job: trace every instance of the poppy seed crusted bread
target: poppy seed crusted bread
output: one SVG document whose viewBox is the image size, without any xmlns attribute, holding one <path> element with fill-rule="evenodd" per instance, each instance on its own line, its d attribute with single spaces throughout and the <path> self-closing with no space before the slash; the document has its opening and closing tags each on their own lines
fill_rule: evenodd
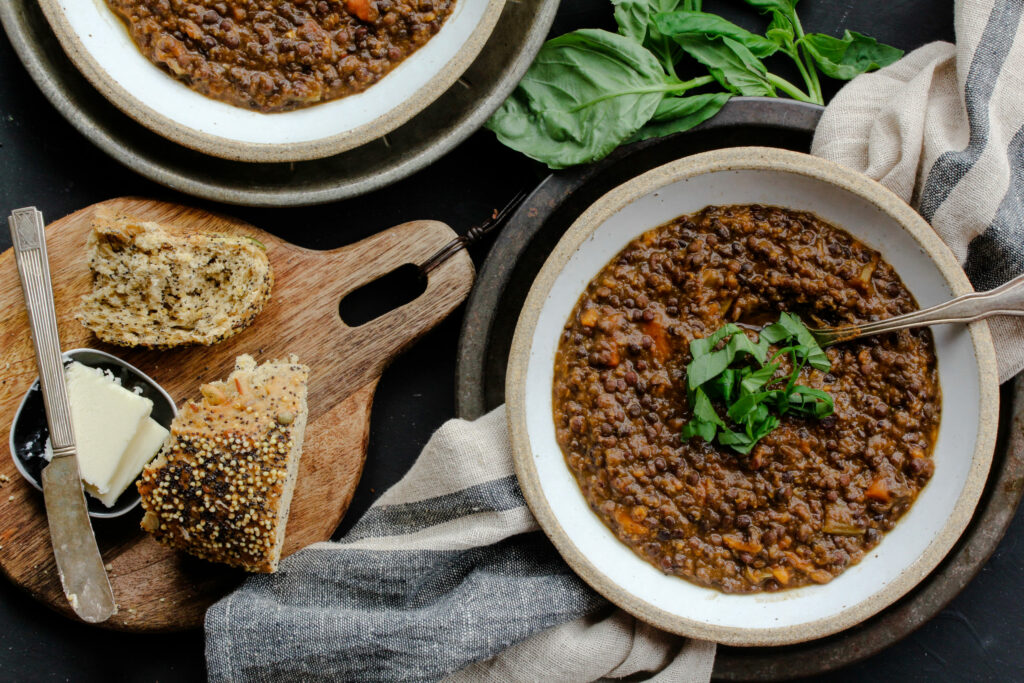
<svg viewBox="0 0 1024 683">
<path fill-rule="evenodd" d="M 144 470 L 138 485 L 145 511 L 141 526 L 161 543 L 207 560 L 224 563 L 252 572 L 274 572 L 279 562 L 292 495 L 294 491 L 307 416 L 306 397 L 309 369 L 292 357 L 257 365 L 251 356 L 242 355 L 227 380 L 201 386 L 202 400 L 187 402 L 171 424 L 171 437 L 153 462 Z"/>
<path fill-rule="evenodd" d="M 273 277 L 266 251 L 257 241 L 248 238 L 168 229 L 156 223 L 140 222 L 102 207 L 97 211 L 88 241 L 89 265 L 92 272 L 92 292 L 84 296 L 77 319 L 104 342 L 131 347 L 169 348 L 192 344 L 207 345 L 217 343 L 247 327 L 269 300 Z"/>
</svg>

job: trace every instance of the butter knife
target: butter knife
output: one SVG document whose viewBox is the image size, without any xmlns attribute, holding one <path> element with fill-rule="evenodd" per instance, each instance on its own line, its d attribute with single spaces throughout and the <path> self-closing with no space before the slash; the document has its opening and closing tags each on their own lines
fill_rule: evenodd
<svg viewBox="0 0 1024 683">
<path fill-rule="evenodd" d="M 15 255 L 28 313 L 53 453 L 52 460 L 42 472 L 42 484 L 50 534 L 56 563 L 65 595 L 76 614 L 87 623 L 103 622 L 117 611 L 109 581 L 91 526 L 81 481 L 59 341 L 42 214 L 33 207 L 16 209 L 9 218 Z"/>
</svg>

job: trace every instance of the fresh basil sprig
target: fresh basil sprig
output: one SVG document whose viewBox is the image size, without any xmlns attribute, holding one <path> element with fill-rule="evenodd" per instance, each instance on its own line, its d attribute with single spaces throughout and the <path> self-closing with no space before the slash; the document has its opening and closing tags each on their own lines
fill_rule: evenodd
<svg viewBox="0 0 1024 683">
<path fill-rule="evenodd" d="M 519 86 L 486 124 L 503 143 L 555 168 L 562 168 L 603 157 L 655 117 L 666 96 L 680 95 L 712 80 L 706 76 L 686 83 L 667 76 L 658 58 L 634 39 L 599 29 L 582 29 L 550 40 L 544 45 Z M 704 117 L 716 114 L 720 105 Z"/>
<path fill-rule="evenodd" d="M 736 324 L 728 323 L 708 337 L 693 340 L 690 344 L 691 360 L 687 367 L 687 389 L 694 417 L 680 431 L 684 441 L 698 436 L 709 442 L 715 441 L 742 454 L 748 454 L 759 440 L 779 426 L 781 416 L 789 414 L 818 419 L 831 415 L 835 409 L 833 399 L 827 392 L 795 383 L 805 364 L 827 373 L 831 366 L 826 354 L 799 318 L 783 312 L 778 321 L 762 329 L 755 343 Z M 776 376 L 782 356 L 790 357 L 791 369 L 788 375 Z M 717 401 L 726 407 L 726 416 L 738 429 L 733 430 L 717 412 L 712 401 Z M 778 347 L 769 358 L 768 352 L 771 345 Z M 749 363 L 750 358 L 756 363 L 756 368 Z"/>
<path fill-rule="evenodd" d="M 902 51 L 887 45 L 878 43 L 876 39 L 848 30 L 841 39 L 823 34 L 811 34 L 804 37 L 801 43 L 814 60 L 821 72 L 833 78 L 844 80 L 849 80 L 861 73 L 875 69 L 898 60 L 902 55 Z"/>
<path fill-rule="evenodd" d="M 515 91 L 486 123 L 502 143 L 556 169 L 601 159 L 620 144 L 687 130 L 714 116 L 732 95 L 784 96 L 824 105 L 819 74 L 846 80 L 900 59 L 902 51 L 850 30 L 841 39 L 823 34 L 805 34 L 796 11 L 796 0 L 743 0 L 748 5 L 771 16 L 764 35 L 747 30 L 715 14 L 702 11 L 702 0 L 612 0 L 618 33 L 583 28 L 546 42 Z M 780 53 L 793 61 L 804 82 L 803 88 L 770 71 L 764 60 Z M 676 71 L 687 57 L 704 66 L 709 74 L 682 81 Z M 694 94 L 709 85 L 716 89 Z"/>
</svg>

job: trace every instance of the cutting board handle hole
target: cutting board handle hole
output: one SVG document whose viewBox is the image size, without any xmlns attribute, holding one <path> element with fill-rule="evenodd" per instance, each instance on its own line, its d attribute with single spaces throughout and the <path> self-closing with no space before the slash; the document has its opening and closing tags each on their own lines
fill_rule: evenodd
<svg viewBox="0 0 1024 683">
<path fill-rule="evenodd" d="M 342 299 L 339 305 L 339 313 L 344 323 L 350 327 L 356 327 L 366 324 L 395 309 L 416 299 L 426 290 L 427 279 L 421 275 L 418 267 L 410 263 L 400 266 L 351 292 Z"/>
</svg>

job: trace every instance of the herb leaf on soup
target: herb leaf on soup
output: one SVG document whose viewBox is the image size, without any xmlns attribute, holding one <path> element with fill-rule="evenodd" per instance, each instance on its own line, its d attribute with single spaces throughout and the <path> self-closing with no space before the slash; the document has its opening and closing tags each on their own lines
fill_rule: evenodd
<svg viewBox="0 0 1024 683">
<path fill-rule="evenodd" d="M 694 416 L 681 429 L 681 439 L 688 440 L 698 436 L 709 442 L 715 441 L 741 454 L 748 454 L 758 441 L 780 425 L 782 416 L 789 414 L 802 417 L 820 419 L 834 413 L 833 398 L 825 391 L 795 383 L 805 365 L 826 373 L 832 368 L 827 356 L 798 317 L 784 312 L 776 322 L 763 328 L 754 342 L 737 324 L 728 323 L 707 337 L 693 340 L 690 344 L 691 360 L 687 367 L 687 389 Z M 776 359 L 787 355 L 791 362 L 789 374 L 778 374 L 781 366 Z M 725 414 L 736 429 L 724 421 L 711 401 L 719 401 L 725 408 Z M 778 347 L 770 358 L 767 353 L 771 344 Z"/>
</svg>

